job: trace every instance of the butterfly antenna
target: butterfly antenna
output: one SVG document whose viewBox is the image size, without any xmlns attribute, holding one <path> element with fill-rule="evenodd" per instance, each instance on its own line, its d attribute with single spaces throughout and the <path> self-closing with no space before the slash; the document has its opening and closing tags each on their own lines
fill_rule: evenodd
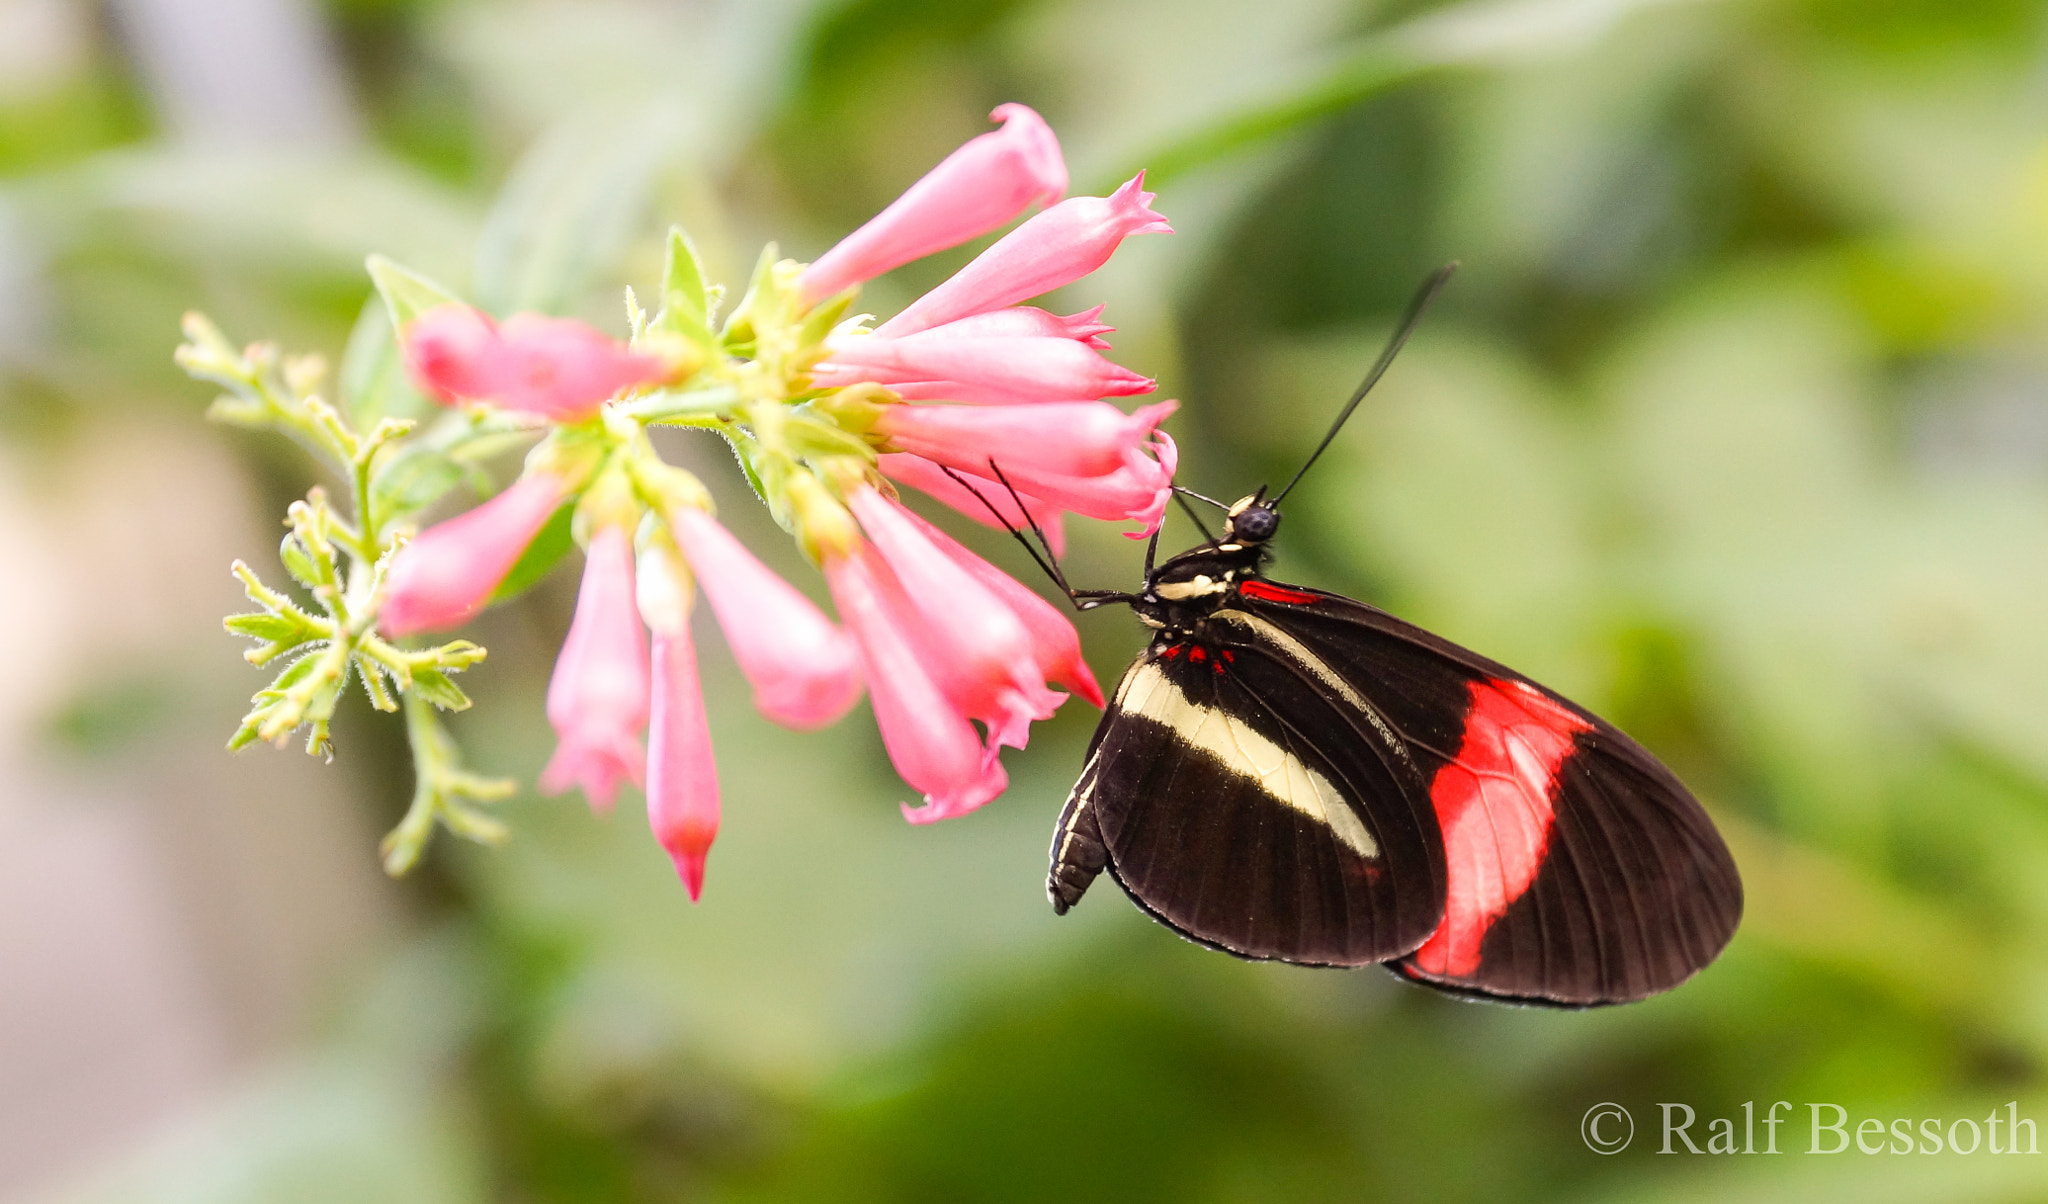
<svg viewBox="0 0 2048 1204">
<path fill-rule="evenodd" d="M 1038 549 L 1008 518 L 999 508 L 962 474 L 942 464 L 938 466 L 949 478 L 972 494 L 983 505 L 1002 528 L 1020 543 L 1037 566 L 1064 592 L 1072 599 L 1075 595 L 1059 568 L 1048 543 L 1043 557 Z M 1042 543 L 1046 538 L 1022 503 L 1015 490 L 1005 479 L 1004 484 L 1033 533 Z"/>
<path fill-rule="evenodd" d="M 1419 323 L 1423 313 L 1459 265 L 1454 261 L 1439 269 L 1426 280 L 1411 300 L 1393 335 L 1362 382 L 1338 415 L 1322 441 L 1285 488 L 1275 494 L 1270 504 L 1276 505 L 1301 479 L 1332 442 L 1354 411 L 1388 369 Z"/>
<path fill-rule="evenodd" d="M 992 473 L 1007 492 L 1012 502 L 1043 550 L 1044 556 L 1043 563 L 1058 586 L 1072 598 L 1076 595 L 1057 565 L 1057 558 L 1044 531 L 1039 525 L 1016 489 L 992 458 L 987 462 Z M 1012 534 L 1022 538 L 1012 527 Z M 1027 549 L 1031 546 L 1026 542 Z"/>
</svg>

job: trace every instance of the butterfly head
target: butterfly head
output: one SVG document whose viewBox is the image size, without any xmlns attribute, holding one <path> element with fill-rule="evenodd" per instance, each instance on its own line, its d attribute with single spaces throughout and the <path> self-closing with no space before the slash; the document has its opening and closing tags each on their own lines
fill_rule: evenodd
<svg viewBox="0 0 2048 1204">
<path fill-rule="evenodd" d="M 1256 574 L 1268 554 L 1266 546 L 1278 531 L 1280 514 L 1263 489 L 1227 507 L 1224 534 L 1167 560 L 1149 573 L 1143 591 L 1127 600 L 1142 621 L 1173 636 L 1184 635 L 1228 601 L 1240 581 Z"/>
<path fill-rule="evenodd" d="M 1264 489 L 1259 492 L 1241 499 L 1227 510 L 1224 543 L 1245 546 L 1257 546 L 1273 538 L 1280 524 L 1280 514 L 1274 503 L 1264 499 Z"/>
</svg>

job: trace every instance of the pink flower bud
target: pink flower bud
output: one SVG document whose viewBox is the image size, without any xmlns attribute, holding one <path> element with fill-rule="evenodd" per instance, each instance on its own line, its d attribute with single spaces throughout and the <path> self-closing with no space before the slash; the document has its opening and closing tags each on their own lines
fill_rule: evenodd
<svg viewBox="0 0 2048 1204">
<path fill-rule="evenodd" d="M 838 610 L 857 642 L 877 725 L 893 765 L 906 782 L 923 794 L 923 807 L 903 806 L 905 818 L 916 824 L 966 814 L 997 796 L 1007 786 L 1007 776 L 998 760 L 985 754 L 978 732 L 921 661 L 910 634 L 924 623 L 875 551 L 863 545 L 852 555 L 827 558 L 822 567 Z"/>
<path fill-rule="evenodd" d="M 534 314 L 515 314 L 499 325 L 479 311 L 464 306 L 444 305 L 423 313 L 405 328 L 402 341 L 406 360 L 421 387 L 443 402 L 466 398 L 491 401 L 504 410 L 534 414 L 552 421 L 578 421 L 592 416 L 602 404 L 622 390 L 659 384 L 673 374 L 670 365 L 656 357 L 638 354 L 580 322 Z"/>
<path fill-rule="evenodd" d="M 1163 217 L 1148 208 L 1155 195 L 1142 191 L 1143 172 L 1105 198 L 1079 197 L 1069 199 L 1031 218 L 945 281 L 877 329 L 879 335 L 901 337 L 971 315 L 998 309 L 1039 295 L 1089 274 L 1106 262 L 1124 238 L 1133 234 L 1172 231 Z"/>
<path fill-rule="evenodd" d="M 653 681 L 646 769 L 646 791 L 650 826 L 662 847 L 669 853 L 693 903 L 700 899 L 707 854 L 718 832 L 720 813 L 719 785 L 695 657 L 687 624 L 673 634 L 653 636 L 650 669 Z"/>
<path fill-rule="evenodd" d="M 637 737 L 649 713 L 649 669 L 646 645 L 636 607 L 632 539 L 624 528 L 606 525 L 591 537 L 572 626 L 561 650 L 546 697 L 546 714 L 560 741 L 538 782 L 543 793 L 554 794 L 578 784 L 595 809 L 609 808 L 621 778 L 642 782 L 645 759 Z"/>
<path fill-rule="evenodd" d="M 1044 471 L 1075 476 L 1096 476 L 1116 472 L 1125 462 L 1128 452 L 1145 447 L 1160 421 L 1178 409 L 1176 400 L 1141 407 L 1129 415 L 1104 402 L 1076 401 L 1009 406 L 892 405 L 884 408 L 874 429 L 888 436 L 894 447 L 961 470 L 986 472 L 989 459 L 996 459 L 1007 476 L 1015 465 L 1030 464 Z"/>
<path fill-rule="evenodd" d="M 774 722 L 804 731 L 833 723 L 855 704 L 861 692 L 857 653 L 852 640 L 823 614 L 816 605 L 762 564 L 740 542 L 702 510 L 679 506 L 664 516 L 694 570 L 738 664 L 753 689 L 756 707 Z"/>
<path fill-rule="evenodd" d="M 994 404 L 1048 402 L 1130 395 L 1152 391 L 1155 382 L 1109 361 L 1092 348 L 1071 339 L 1046 337 L 987 337 L 953 334 L 958 323 L 903 338 L 857 335 L 836 337 L 829 342 L 829 359 L 813 371 L 814 382 L 821 387 L 838 387 L 864 381 L 883 383 L 943 381 L 955 387 L 946 395 L 957 400 Z"/>
<path fill-rule="evenodd" d="M 930 542 L 996 594 L 1015 613 L 1030 634 L 1035 663 L 1044 679 L 1067 687 L 1100 709 L 1104 704 L 1103 695 L 1081 652 L 1078 634 L 1072 622 L 1057 607 L 1002 570 L 975 554 L 915 513 L 905 512 Z"/>
<path fill-rule="evenodd" d="M 530 473 L 487 501 L 458 516 L 425 529 L 397 552 L 387 571 L 379 623 L 385 634 L 394 637 L 457 626 L 481 609 L 567 495 L 567 483 L 551 473 Z"/>
<path fill-rule="evenodd" d="M 978 523 L 995 529 L 1028 530 L 1027 514 L 1044 533 L 1054 556 L 1065 555 L 1063 513 L 1056 507 L 1021 492 L 1015 500 L 1000 482 L 975 473 L 955 470 L 973 490 L 963 486 L 938 465 L 922 457 L 901 453 L 886 453 L 877 458 L 881 471 L 893 481 L 914 487 Z M 1024 505 L 1021 511 L 1016 504 L 1019 498 Z"/>
<path fill-rule="evenodd" d="M 637 578 L 638 610 L 653 634 L 650 667 L 652 685 L 646 765 L 646 795 L 650 825 L 661 846 L 669 853 L 693 903 L 701 896 L 705 859 L 719 827 L 719 785 L 689 624 L 689 584 L 672 547 L 662 538 L 641 557 Z"/>
<path fill-rule="evenodd" d="M 1014 102 L 997 107 L 990 118 L 1005 123 L 1000 130 L 977 136 L 955 150 L 888 207 L 813 263 L 799 278 L 799 290 L 813 303 L 916 259 L 969 240 L 1002 226 L 1034 202 L 1054 203 L 1063 196 L 1069 180 L 1057 140 L 1037 112 Z"/>
<path fill-rule="evenodd" d="M 1050 717 L 1064 697 L 1043 687 L 1043 675 L 1035 662 L 1030 633 L 1000 597 L 927 539 L 908 511 L 865 486 L 850 493 L 846 501 L 924 622 L 913 634 L 913 641 L 930 672 L 967 715 L 988 725 L 991 757 L 998 746 L 1025 747 L 1030 722 Z"/>
</svg>

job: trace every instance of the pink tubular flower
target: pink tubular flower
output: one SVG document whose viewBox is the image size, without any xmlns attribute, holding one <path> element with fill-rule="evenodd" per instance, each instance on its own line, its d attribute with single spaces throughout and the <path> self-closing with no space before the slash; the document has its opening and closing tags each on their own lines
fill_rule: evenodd
<svg viewBox="0 0 2048 1204">
<path fill-rule="evenodd" d="M 756 707 L 772 721 L 803 731 L 833 723 L 854 705 L 862 692 L 857 653 L 852 640 L 803 595 L 757 560 L 740 542 L 702 510 L 678 506 L 664 516 L 694 570 L 740 668 L 753 688 Z"/>
<path fill-rule="evenodd" d="M 846 502 L 922 620 L 912 641 L 931 675 L 968 717 L 980 720 L 989 728 L 988 755 L 992 761 L 999 747 L 1025 747 L 1031 721 L 1049 718 L 1065 697 L 1045 688 L 1030 635 L 1021 619 L 1001 598 L 928 539 L 908 511 L 866 486 L 850 492 Z"/>
<path fill-rule="evenodd" d="M 999 795 L 1008 783 L 1000 761 L 985 753 L 979 734 L 918 656 L 912 633 L 926 621 L 915 612 L 880 557 L 864 545 L 850 555 L 827 558 L 822 567 L 838 610 L 857 642 L 877 725 L 893 765 L 904 780 L 923 795 L 922 807 L 903 806 L 904 817 L 915 824 L 966 814 Z"/>
<path fill-rule="evenodd" d="M 670 855 L 693 903 L 701 897 L 706 856 L 719 827 L 719 785 L 689 624 L 688 582 L 672 561 L 676 552 L 664 542 L 643 556 L 637 580 L 638 608 L 653 634 L 650 667 L 652 685 L 646 765 L 646 795 L 650 825 L 659 843 Z"/>
<path fill-rule="evenodd" d="M 892 405 L 883 409 L 874 426 L 898 449 L 959 468 L 984 470 L 994 457 L 1008 476 L 1013 466 L 1030 465 L 1044 471 L 1075 476 L 1098 476 L 1118 471 L 1131 451 L 1145 447 L 1160 422 L 1178 408 L 1175 400 L 1144 406 L 1127 415 L 1109 404 L 1094 400 L 1005 406 Z"/>
<path fill-rule="evenodd" d="M 970 486 L 998 505 L 1017 527 L 1009 489 L 1015 490 L 1029 511 L 1063 510 L 1110 521 L 1126 519 L 1140 523 L 1139 530 L 1125 533 L 1132 538 L 1145 538 L 1158 527 L 1171 494 L 1178 449 L 1166 432 L 1153 430 L 1149 444 L 1123 450 L 1121 464 L 1112 473 L 1076 474 L 1046 469 L 1022 446 L 1012 453 L 985 445 L 928 443 L 923 448 L 930 457 L 895 452 L 881 457 L 884 474 L 926 490 L 979 521 L 986 521 L 986 507 L 944 474 L 942 466 L 966 477 Z M 934 477 L 953 487 L 951 497 L 924 483 Z M 993 478 L 990 459 L 1008 482 L 1008 488 Z"/>
<path fill-rule="evenodd" d="M 1172 481 L 1177 462 L 1177 446 L 1164 431 L 1155 431 L 1151 447 L 1157 458 L 1149 457 L 1140 449 L 1126 451 L 1123 465 L 1113 474 L 1079 476 L 1045 471 L 1025 462 L 1014 469 L 999 455 L 995 463 L 1021 493 L 1073 512 L 1105 520 L 1126 519 L 1140 523 L 1140 530 L 1125 532 L 1129 538 L 1145 538 L 1157 529 L 1172 495 Z"/>
<path fill-rule="evenodd" d="M 834 337 L 829 344 L 829 358 L 812 373 L 815 384 L 826 388 L 868 381 L 890 385 L 902 382 L 947 382 L 946 396 L 956 400 L 993 404 L 1048 402 L 1130 395 L 1153 391 L 1156 382 L 1111 362 L 1082 342 L 1060 337 L 989 337 L 954 334 L 954 324 L 902 338 L 860 335 Z"/>
<path fill-rule="evenodd" d="M 490 401 L 507 410 L 533 414 L 554 421 L 578 421 L 592 416 L 605 401 L 625 389 L 659 384 L 671 375 L 670 365 L 656 357 L 638 354 L 582 323 L 534 314 L 515 314 L 500 325 L 481 312 L 464 306 L 444 305 L 425 312 L 405 327 L 402 342 L 406 360 L 421 387 L 443 402 L 466 398 Z"/>
<path fill-rule="evenodd" d="M 1020 531 L 1028 528 L 1027 516 L 1040 528 L 1055 556 L 1065 555 L 1063 513 L 1056 507 L 1020 493 L 1022 511 L 1002 484 L 981 474 L 955 470 L 972 487 L 972 491 L 948 475 L 940 466 L 922 457 L 905 453 L 884 453 L 877 459 L 880 470 L 893 481 L 916 488 L 974 521 L 991 528 Z"/>
<path fill-rule="evenodd" d="M 1139 233 L 1172 231 L 1164 218 L 1148 207 L 1155 195 L 1142 191 L 1143 172 L 1106 198 L 1078 197 L 1069 199 L 1029 219 L 947 280 L 878 328 L 878 335 L 902 337 L 971 315 L 994 310 L 1034 297 L 1089 274 L 1105 262 L 1125 237 Z"/>
<path fill-rule="evenodd" d="M 572 626 L 559 656 L 546 698 L 546 713 L 560 743 L 538 780 L 543 793 L 554 794 L 578 784 L 595 809 L 609 808 L 621 778 L 642 782 L 644 757 L 637 735 L 649 718 L 649 672 L 646 646 L 636 607 L 632 537 L 623 527 L 605 526 L 591 538 Z"/>
<path fill-rule="evenodd" d="M 387 571 L 379 623 L 386 634 L 395 637 L 459 625 L 482 607 L 568 493 L 567 483 L 553 473 L 530 473 L 492 498 L 461 515 L 427 528 L 397 552 Z"/>
<path fill-rule="evenodd" d="M 1072 622 L 1055 606 L 999 568 L 980 557 L 913 512 L 904 512 L 932 544 L 994 592 L 1022 621 L 1030 635 L 1035 663 L 1044 679 L 1069 688 L 1099 709 L 1105 704 L 1101 690 L 1081 653 L 1078 634 Z"/>
<path fill-rule="evenodd" d="M 1069 179 L 1056 137 L 1037 112 L 1014 102 L 996 107 L 990 118 L 1004 123 L 1000 130 L 975 137 L 948 156 L 884 210 L 813 263 L 799 278 L 799 290 L 813 303 L 908 262 L 977 237 L 1003 225 L 1035 202 L 1056 203 L 1064 194 Z"/>
<path fill-rule="evenodd" d="M 1098 350 L 1109 350 L 1110 343 L 1098 336 L 1114 332 L 1114 328 L 1098 321 L 1104 306 L 1099 305 L 1072 315 L 1060 316 L 1036 307 L 1015 305 L 968 316 L 921 333 L 936 335 L 942 331 L 965 337 L 1036 337 L 1070 339 Z"/>
</svg>

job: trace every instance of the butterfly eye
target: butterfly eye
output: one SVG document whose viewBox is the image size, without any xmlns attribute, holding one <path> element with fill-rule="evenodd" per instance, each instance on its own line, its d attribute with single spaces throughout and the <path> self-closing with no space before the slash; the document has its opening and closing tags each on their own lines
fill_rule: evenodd
<svg viewBox="0 0 2048 1204">
<path fill-rule="evenodd" d="M 1231 518 L 1231 533 L 1241 541 L 1253 543 L 1263 542 L 1272 538 L 1277 531 L 1280 517 L 1278 511 L 1269 507 L 1254 506 Z"/>
</svg>

